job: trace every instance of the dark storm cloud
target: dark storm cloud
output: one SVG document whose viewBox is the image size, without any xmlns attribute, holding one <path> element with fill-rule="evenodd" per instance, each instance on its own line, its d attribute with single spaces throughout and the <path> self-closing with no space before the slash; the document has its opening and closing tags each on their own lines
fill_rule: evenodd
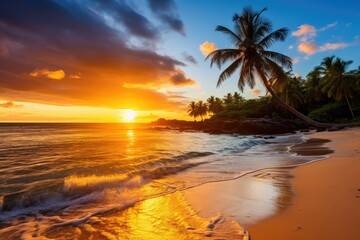
<svg viewBox="0 0 360 240">
<path fill-rule="evenodd" d="M 108 107 L 115 108 L 128 107 L 130 100 L 133 104 L 142 108 L 146 108 L 139 97 L 146 98 L 149 107 L 166 108 L 178 104 L 170 99 L 164 94 L 151 89 L 129 87 L 125 86 L 130 84 L 145 86 L 150 84 L 159 86 L 168 84 L 179 85 L 168 77 L 178 74 L 178 66 L 185 66 L 182 62 L 170 57 L 158 54 L 149 48 L 145 48 L 146 44 L 156 44 L 160 33 L 147 18 L 136 11 L 123 1 L 90 1 L 86 2 L 78 1 L 61 1 L 39 0 L 35 1 L 17 0 L 2 0 L 0 10 L 0 91 L 2 98 L 17 100 L 57 104 L 65 104 Z M 133 38 L 143 41 L 144 46 L 134 47 L 132 43 Z M 65 75 L 58 81 L 54 80 L 54 74 L 59 72 Z M 30 75 L 35 71 L 41 71 L 46 74 Z M 163 81 L 169 79 L 167 83 Z"/>
<path fill-rule="evenodd" d="M 149 6 L 153 13 L 163 21 L 166 26 L 173 30 L 178 32 L 183 35 L 185 35 L 184 25 L 180 18 L 179 17 L 176 11 L 177 9 L 175 2 L 172 0 L 148 0 Z"/>
<path fill-rule="evenodd" d="M 160 32 L 145 16 L 135 11 L 131 6 L 127 5 L 125 1 L 103 0 L 99 0 L 97 1 L 93 1 L 91 5 L 87 5 L 91 10 L 111 15 L 115 19 L 123 25 L 126 29 L 128 33 L 134 36 L 140 37 L 142 38 L 156 40 L 159 36 Z"/>
</svg>

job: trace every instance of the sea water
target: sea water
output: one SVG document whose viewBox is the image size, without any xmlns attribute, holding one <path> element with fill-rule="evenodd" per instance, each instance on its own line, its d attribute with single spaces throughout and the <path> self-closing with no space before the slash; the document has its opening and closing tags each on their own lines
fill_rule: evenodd
<svg viewBox="0 0 360 240">
<path fill-rule="evenodd" d="M 198 132 L 184 132 L 166 129 L 153 129 L 144 124 L 49 123 L 25 124 L 10 124 L 2 123 L 0 130 L 0 239 L 175 239 L 232 238 L 237 235 L 245 236 L 238 222 L 221 223 L 221 213 L 209 219 L 201 218 L 186 202 L 181 194 L 184 190 L 213 182 L 225 181 L 238 178 L 250 172 L 266 168 L 302 164 L 311 159 L 289 154 L 289 147 L 304 141 L 305 137 L 301 133 L 274 137 L 230 135 L 214 135 Z M 215 224 L 221 225 L 221 231 L 214 231 Z"/>
</svg>

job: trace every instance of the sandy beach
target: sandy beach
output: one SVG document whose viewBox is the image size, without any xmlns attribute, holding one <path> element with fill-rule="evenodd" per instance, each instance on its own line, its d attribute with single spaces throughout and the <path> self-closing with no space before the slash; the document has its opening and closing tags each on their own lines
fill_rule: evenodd
<svg viewBox="0 0 360 240">
<path fill-rule="evenodd" d="M 237 221 L 249 231 L 252 239 L 360 239 L 360 188 L 360 129 L 350 129 L 342 131 L 313 133 L 307 136 L 310 140 L 306 143 L 293 147 L 292 151 L 306 156 L 328 154 L 330 158 L 294 168 L 268 170 L 262 171 L 231 181 L 209 184 L 184 192 L 185 197 L 192 207 L 197 210 L 200 216 L 209 217 L 219 212 Z"/>
<path fill-rule="evenodd" d="M 250 226 L 248 229 L 253 239 L 360 239 L 360 133 L 360 129 L 350 129 L 345 131 L 316 133 L 309 136 L 313 138 L 331 139 L 326 145 L 334 151 L 329 159 L 311 164 L 299 167 L 292 171 L 294 178 L 293 183 L 295 195 L 293 202 L 286 210 L 257 224 Z"/>
</svg>

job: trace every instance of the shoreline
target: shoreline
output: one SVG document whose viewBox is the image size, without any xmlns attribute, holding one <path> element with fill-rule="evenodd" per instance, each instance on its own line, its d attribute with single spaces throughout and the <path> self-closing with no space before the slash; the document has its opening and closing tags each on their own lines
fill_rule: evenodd
<svg viewBox="0 0 360 240">
<path fill-rule="evenodd" d="M 297 204 L 299 197 L 306 193 L 299 193 L 297 185 L 299 180 L 303 181 L 304 179 L 309 181 L 316 180 L 317 171 L 321 175 L 325 175 L 318 169 L 318 165 L 328 164 L 333 162 L 333 158 L 337 158 L 339 154 L 354 154 L 350 158 L 356 157 L 360 159 L 360 129 L 354 128 L 335 132 L 318 132 L 307 135 L 309 139 L 305 142 L 292 146 L 289 152 L 298 154 L 304 156 L 311 156 L 316 155 L 320 157 L 301 165 L 264 169 L 248 174 L 240 178 L 223 182 L 208 184 L 194 189 L 186 190 L 184 196 L 191 207 L 197 211 L 200 216 L 205 218 L 220 212 L 224 214 L 229 220 L 235 220 L 249 232 L 250 236 L 254 239 L 324 239 L 322 234 L 326 228 L 319 228 L 319 223 L 317 222 L 308 230 L 309 235 L 296 233 L 305 228 L 295 224 L 294 229 L 290 228 L 290 232 L 294 232 L 301 237 L 296 238 L 292 235 L 284 235 L 283 223 L 288 223 L 287 212 L 297 208 Z M 324 214 L 311 213 L 302 220 L 311 222 L 314 214 L 319 218 L 326 218 L 330 215 Z M 308 188 L 315 189 L 311 194 L 321 198 L 323 191 L 318 191 L 316 183 Z M 307 180 L 307 169 L 310 169 L 316 175 Z M 356 227 L 349 225 L 344 227 L 348 232 L 356 231 Z M 346 217 L 360 226 L 360 221 L 350 216 Z M 339 166 L 337 162 L 334 166 L 329 166 L 330 170 L 337 171 Z M 355 216 L 360 220 L 360 205 L 359 203 Z M 273 225 L 272 221 L 280 216 L 286 216 L 280 220 L 276 220 L 277 226 Z M 332 234 L 325 234 L 324 236 L 340 236 L 331 231 L 327 231 Z M 337 229 L 337 225 L 331 225 L 327 222 L 326 226 L 330 228 Z M 347 174 L 347 170 L 343 170 L 338 174 L 343 176 Z M 353 174 L 350 183 L 355 184 L 355 179 Z M 298 171 L 302 172 L 305 168 L 305 177 L 302 173 L 299 177 Z M 358 172 L 360 177 L 360 161 L 357 166 Z M 360 190 L 358 192 L 359 198 L 352 197 L 360 202 Z M 278 232 L 273 235 L 274 227 L 277 227 Z M 349 237 L 354 234 L 360 237 L 360 233 L 350 233 Z M 301 183 L 306 189 L 309 183 Z M 322 229 L 317 231 L 318 235 L 311 233 L 317 229 Z M 356 204 L 353 202 L 349 205 L 356 208 Z M 358 141 L 352 140 L 355 136 Z M 358 189 L 360 189 L 360 182 L 358 183 Z M 352 143 L 345 147 L 344 144 Z M 331 209 L 332 213 L 337 210 Z M 319 202 L 314 200 L 314 204 Z M 347 205 L 347 200 L 343 203 Z M 338 211 L 342 211 L 341 207 Z M 321 201 L 326 201 L 326 198 Z"/>
<path fill-rule="evenodd" d="M 288 165 L 269 167 L 258 169 L 244 173 L 235 178 L 231 179 L 209 182 L 186 189 L 182 191 L 188 203 L 201 217 L 208 218 L 217 214 L 223 214 L 228 217 L 227 220 L 235 220 L 243 227 L 248 227 L 280 213 L 288 207 L 291 203 L 294 195 L 291 180 L 293 178 L 292 171 L 293 169 L 319 161 L 325 160 L 329 158 L 328 154 L 334 152 L 323 145 L 330 140 L 318 138 L 314 139 L 310 138 L 302 142 L 288 147 L 287 153 L 294 154 L 307 158 L 314 158 L 302 163 L 297 163 Z"/>
<path fill-rule="evenodd" d="M 246 227 L 253 239 L 295 239 L 360 239 L 360 233 L 360 195 L 360 128 L 354 128 L 335 132 L 328 132 L 314 133 L 309 135 L 310 139 L 322 138 L 332 140 L 324 144 L 334 151 L 326 161 L 317 161 L 310 164 L 305 164 L 289 171 L 294 177 L 291 183 L 293 187 L 294 197 L 292 204 L 287 207 L 284 211 L 280 211 L 273 215 L 260 221 Z M 314 150 L 310 148 L 310 152 Z"/>
</svg>

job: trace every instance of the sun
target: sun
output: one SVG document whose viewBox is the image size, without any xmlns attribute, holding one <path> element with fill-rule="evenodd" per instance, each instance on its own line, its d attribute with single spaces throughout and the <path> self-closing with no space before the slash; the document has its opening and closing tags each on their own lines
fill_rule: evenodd
<svg viewBox="0 0 360 240">
<path fill-rule="evenodd" d="M 133 110 L 127 109 L 125 110 L 124 110 L 122 114 L 122 118 L 123 122 L 134 122 L 137 115 L 137 112 Z"/>
</svg>

